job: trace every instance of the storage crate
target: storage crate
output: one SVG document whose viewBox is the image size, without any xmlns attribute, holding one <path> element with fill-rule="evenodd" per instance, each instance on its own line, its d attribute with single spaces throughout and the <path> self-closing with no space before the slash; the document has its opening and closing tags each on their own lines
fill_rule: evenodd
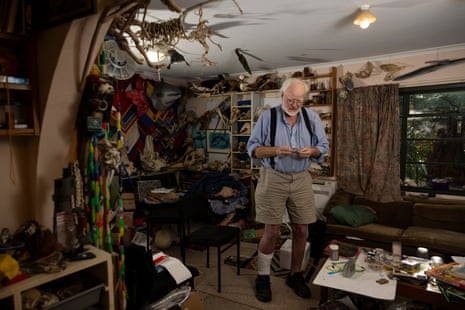
<svg viewBox="0 0 465 310">
<path fill-rule="evenodd" d="M 59 302 L 44 308 L 46 310 L 79 310 L 87 308 L 97 304 L 100 299 L 102 290 L 105 288 L 104 283 L 100 284 L 85 290 L 69 298 L 64 299 Z"/>
<path fill-rule="evenodd" d="M 292 250 L 292 239 L 287 239 L 281 247 L 280 250 L 280 267 L 283 269 L 290 269 L 291 264 Z M 310 258 L 310 243 L 306 242 L 305 250 L 301 270 L 304 270 L 308 263 Z"/>
</svg>

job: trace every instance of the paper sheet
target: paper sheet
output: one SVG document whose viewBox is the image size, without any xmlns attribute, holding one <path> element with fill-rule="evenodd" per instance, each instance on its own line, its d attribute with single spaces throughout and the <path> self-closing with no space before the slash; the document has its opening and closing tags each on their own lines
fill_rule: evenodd
<svg viewBox="0 0 465 310">
<path fill-rule="evenodd" d="M 465 257 L 461 256 L 451 256 L 451 258 L 452 258 L 454 262 L 461 264 L 464 264 L 465 262 Z"/>
<path fill-rule="evenodd" d="M 183 282 L 191 278 L 193 276 L 192 275 L 188 268 L 178 259 L 174 257 L 168 257 L 158 264 L 164 267 L 171 275 L 175 280 L 178 285 Z"/>
</svg>

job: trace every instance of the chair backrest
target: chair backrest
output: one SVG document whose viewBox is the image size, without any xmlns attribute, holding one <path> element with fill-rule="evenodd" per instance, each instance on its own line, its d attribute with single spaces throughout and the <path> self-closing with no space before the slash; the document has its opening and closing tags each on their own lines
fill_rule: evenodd
<svg viewBox="0 0 465 310">
<path fill-rule="evenodd" d="M 162 187 L 162 184 L 160 180 L 149 180 L 145 181 L 137 181 L 136 184 L 135 198 L 136 202 L 143 202 L 145 198 L 149 196 L 151 190 Z"/>
<path fill-rule="evenodd" d="M 184 221 L 189 221 L 190 219 L 194 219 L 201 220 L 205 222 L 211 222 L 212 213 L 208 199 L 201 195 L 192 195 L 187 197 L 181 198 L 177 203 L 181 209 Z"/>
</svg>

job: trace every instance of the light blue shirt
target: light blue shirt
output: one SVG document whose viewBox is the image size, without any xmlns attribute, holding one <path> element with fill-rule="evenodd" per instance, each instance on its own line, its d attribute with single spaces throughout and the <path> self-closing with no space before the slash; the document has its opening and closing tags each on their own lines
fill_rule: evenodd
<svg viewBox="0 0 465 310">
<path fill-rule="evenodd" d="M 308 115 L 313 135 L 311 136 L 301 112 L 299 112 L 296 123 L 292 127 L 288 124 L 281 106 L 277 106 L 277 120 L 276 129 L 275 146 L 281 146 L 286 145 L 292 148 L 300 149 L 304 147 L 317 147 L 320 151 L 320 156 L 317 158 L 301 158 L 294 154 L 282 158 L 274 157 L 275 164 L 274 168 L 278 171 L 285 173 L 297 173 L 302 172 L 308 169 L 312 161 L 323 162 L 325 154 L 327 154 L 329 149 L 329 145 L 323 125 L 318 114 L 309 108 L 305 108 Z M 271 113 L 269 109 L 262 113 L 254 127 L 247 144 L 247 152 L 251 158 L 255 149 L 259 146 L 271 146 L 270 141 Z M 266 167 L 271 167 L 270 158 L 261 158 L 262 165 Z"/>
</svg>

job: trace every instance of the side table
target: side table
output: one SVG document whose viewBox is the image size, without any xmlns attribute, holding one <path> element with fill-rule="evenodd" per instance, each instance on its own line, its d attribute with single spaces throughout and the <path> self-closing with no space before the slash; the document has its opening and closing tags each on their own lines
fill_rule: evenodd
<svg viewBox="0 0 465 310">
<path fill-rule="evenodd" d="M 449 302 L 438 292 L 427 290 L 425 286 L 415 284 L 400 280 L 390 280 L 389 284 L 377 284 L 375 280 L 380 278 L 380 271 L 371 271 L 364 263 L 366 253 L 361 253 L 357 260 L 357 264 L 365 267 L 365 275 L 357 275 L 357 273 L 351 278 L 344 278 L 341 272 L 333 274 L 329 274 L 325 267 L 333 263 L 344 262 L 348 260 L 343 258 L 338 261 L 334 262 L 325 257 L 321 258 L 316 268 L 317 273 L 312 283 L 320 286 L 320 305 L 328 300 L 328 289 L 333 288 L 378 299 L 389 300 L 393 300 L 399 296 L 429 304 L 432 310 L 455 310 L 464 309 L 464 305 L 459 303 Z M 389 272 L 385 272 L 386 277 Z"/>
<path fill-rule="evenodd" d="M 332 288 L 348 292 L 366 296 L 377 299 L 386 300 L 395 300 L 397 285 L 397 280 L 390 280 L 385 284 L 380 284 L 375 282 L 381 278 L 387 278 L 387 273 L 380 271 L 374 271 L 369 268 L 365 262 L 366 253 L 360 253 L 356 261 L 356 265 L 364 268 L 364 271 L 356 272 L 352 277 L 348 278 L 344 277 L 342 272 L 332 272 L 328 271 L 330 266 L 335 263 L 343 263 L 347 262 L 347 258 L 341 258 L 337 261 L 332 261 L 328 258 L 321 260 L 321 265 L 316 276 L 313 281 L 313 284 L 321 286 L 321 297 L 327 299 L 328 292 L 328 288 Z M 321 302 L 325 302 L 322 298 Z"/>
<path fill-rule="evenodd" d="M 444 309 L 451 310 L 455 310 L 464 309 L 464 306 L 465 305 L 453 302 L 448 302 L 441 293 L 436 292 L 427 290 L 424 286 L 419 285 L 411 283 L 404 281 L 398 281 L 396 295 L 404 297 L 409 299 L 421 301 L 431 305 L 431 310 L 440 310 Z"/>
</svg>

